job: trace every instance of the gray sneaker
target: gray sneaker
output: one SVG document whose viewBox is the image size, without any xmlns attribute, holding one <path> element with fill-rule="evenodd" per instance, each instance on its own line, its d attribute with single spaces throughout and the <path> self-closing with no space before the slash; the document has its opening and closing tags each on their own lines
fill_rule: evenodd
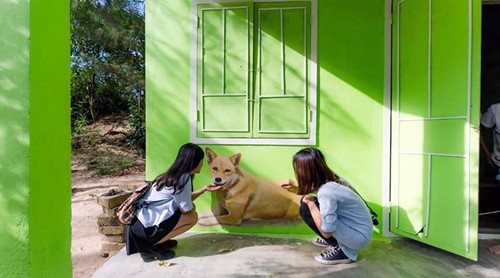
<svg viewBox="0 0 500 278">
<path fill-rule="evenodd" d="M 341 264 L 347 264 L 352 262 L 344 253 L 339 246 L 330 246 L 321 253 L 315 256 L 314 258 L 317 262 L 328 265 Z"/>
<path fill-rule="evenodd" d="M 325 248 L 329 246 L 329 245 L 325 240 L 320 237 L 318 237 L 313 239 L 312 238 L 311 243 L 314 245 L 318 247 L 320 247 Z"/>
</svg>

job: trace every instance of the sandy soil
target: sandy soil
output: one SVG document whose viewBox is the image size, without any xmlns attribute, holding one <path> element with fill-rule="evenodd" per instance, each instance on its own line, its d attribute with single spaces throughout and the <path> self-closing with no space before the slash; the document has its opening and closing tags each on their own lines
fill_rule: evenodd
<svg viewBox="0 0 500 278">
<path fill-rule="evenodd" d="M 102 235 L 98 233 L 97 216 L 102 213 L 102 207 L 97 204 L 94 197 L 106 192 L 110 189 L 119 185 L 136 185 L 141 183 L 144 179 L 144 172 L 124 175 L 117 177 L 109 177 L 101 178 L 93 177 L 83 167 L 73 166 L 72 183 L 72 245 L 71 250 L 73 266 L 73 277 L 78 278 L 92 277 L 93 273 L 98 269 L 112 256 L 117 253 L 111 253 L 109 257 L 105 258 L 100 254 Z"/>
<path fill-rule="evenodd" d="M 116 188 L 120 185 L 125 186 L 135 186 L 141 184 L 144 180 L 144 159 L 137 153 L 123 144 L 123 139 L 129 128 L 128 123 L 124 117 L 105 118 L 97 123 L 87 127 L 83 135 L 73 137 L 73 145 L 80 140 L 81 147 L 73 150 L 72 171 L 72 245 L 71 249 L 73 268 L 73 277 L 78 278 L 92 277 L 95 271 L 101 267 L 108 259 L 116 253 L 111 253 L 108 258 L 101 255 L 101 243 L 104 236 L 98 232 L 97 217 L 103 213 L 102 208 L 95 202 L 95 197 L 104 193 L 112 188 Z M 86 165 L 96 154 L 92 149 L 97 147 L 101 152 L 110 153 L 116 157 L 131 157 L 136 165 L 113 176 L 99 177 L 87 169 Z M 88 139 L 91 133 L 98 133 L 96 145 L 88 146 L 81 140 Z"/>
</svg>

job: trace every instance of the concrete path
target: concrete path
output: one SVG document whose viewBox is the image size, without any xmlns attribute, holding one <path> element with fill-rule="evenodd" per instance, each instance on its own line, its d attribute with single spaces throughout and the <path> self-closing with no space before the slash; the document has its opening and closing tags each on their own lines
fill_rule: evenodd
<svg viewBox="0 0 500 278">
<path fill-rule="evenodd" d="M 175 250 L 177 256 L 169 261 L 144 263 L 138 253 L 127 257 L 124 249 L 114 256 L 95 272 L 93 277 L 100 278 L 119 277 L 123 278 L 132 277 L 218 277 L 324 277 L 433 277 L 500 277 L 500 255 L 493 254 L 486 249 L 490 246 L 500 244 L 500 240 L 480 240 L 479 260 L 475 262 L 414 241 L 400 238 L 392 239 L 388 238 L 374 239 L 367 248 L 361 251 L 357 262 L 345 265 L 325 266 L 314 261 L 313 256 L 322 250 L 312 245 L 305 239 L 268 237 L 248 235 L 210 233 L 208 234 L 189 234 L 179 238 L 179 245 Z"/>
</svg>

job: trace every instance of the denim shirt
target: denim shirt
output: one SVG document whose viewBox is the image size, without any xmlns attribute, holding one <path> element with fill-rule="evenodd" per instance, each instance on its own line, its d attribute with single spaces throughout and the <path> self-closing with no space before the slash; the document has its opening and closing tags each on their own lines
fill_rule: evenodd
<svg viewBox="0 0 500 278">
<path fill-rule="evenodd" d="M 350 259 L 355 260 L 357 256 L 357 250 L 364 248 L 370 242 L 373 231 L 373 226 L 370 214 L 366 205 L 359 195 L 348 187 L 335 182 L 327 182 L 318 189 L 317 195 L 322 222 L 321 229 L 338 239 L 340 246 L 344 252 Z"/>
</svg>

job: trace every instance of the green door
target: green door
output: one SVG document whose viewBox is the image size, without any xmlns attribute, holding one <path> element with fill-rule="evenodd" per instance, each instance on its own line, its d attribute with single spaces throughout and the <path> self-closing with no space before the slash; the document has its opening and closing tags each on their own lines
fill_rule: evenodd
<svg viewBox="0 0 500 278">
<path fill-rule="evenodd" d="M 478 178 L 479 144 L 478 136 L 479 108 L 480 0 L 394 0 L 393 5 L 392 92 L 391 189 L 390 230 L 395 233 L 477 261 Z"/>
</svg>

